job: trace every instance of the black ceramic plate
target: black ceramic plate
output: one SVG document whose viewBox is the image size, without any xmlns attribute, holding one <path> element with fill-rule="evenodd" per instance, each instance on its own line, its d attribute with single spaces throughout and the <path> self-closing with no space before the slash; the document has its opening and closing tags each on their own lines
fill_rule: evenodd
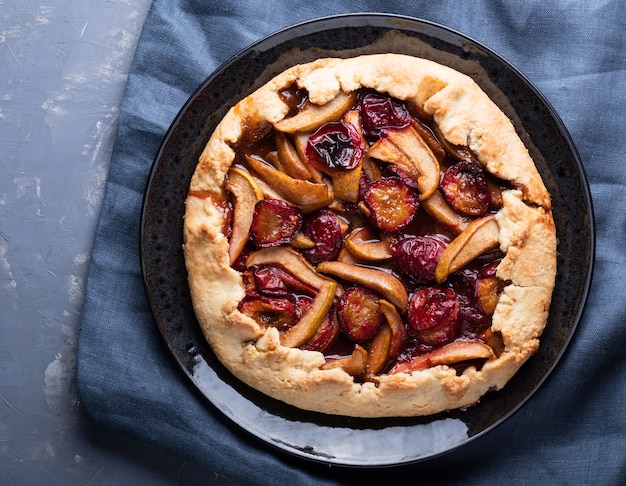
<svg viewBox="0 0 626 486">
<path fill-rule="evenodd" d="M 513 67 L 490 50 L 463 35 L 425 21 L 391 15 L 361 14 L 331 17 L 300 24 L 267 37 L 238 54 L 209 77 L 183 107 L 165 137 L 151 173 L 145 197 L 141 230 L 141 255 L 146 290 L 156 322 L 177 363 L 192 382 L 223 415 L 265 443 L 301 457 L 335 465 L 354 466 L 397 465 L 420 461 L 450 452 L 489 431 L 515 412 L 543 382 L 563 353 L 577 325 L 586 299 L 593 266 L 594 236 L 590 195 L 583 168 L 570 138 L 557 115 L 535 88 Z M 305 412 L 271 399 L 242 384 L 221 366 L 202 336 L 191 306 L 182 251 L 182 219 L 187 189 L 199 155 L 214 128 L 229 107 L 287 67 L 324 56 L 350 57 L 355 55 L 388 52 L 403 53 L 431 59 L 472 76 L 511 119 L 534 159 L 552 196 L 559 242 L 558 255 L 558 275 L 549 319 L 538 354 L 529 360 L 502 391 L 487 394 L 475 408 L 423 418 L 409 419 L 350 419 Z"/>
</svg>

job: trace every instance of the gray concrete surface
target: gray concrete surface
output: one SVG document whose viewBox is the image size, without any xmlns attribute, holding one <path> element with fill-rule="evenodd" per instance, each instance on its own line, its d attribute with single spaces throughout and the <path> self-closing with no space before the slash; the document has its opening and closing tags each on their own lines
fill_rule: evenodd
<svg viewBox="0 0 626 486">
<path fill-rule="evenodd" d="M 150 0 L 44 0 L 38 1 L 0 0 L 0 485 L 117 485 L 234 484 L 231 480 L 124 438 L 101 433 L 82 414 L 75 387 L 75 351 L 85 284 L 96 223 L 102 201 L 121 99 L 141 27 L 150 5 Z"/>
</svg>

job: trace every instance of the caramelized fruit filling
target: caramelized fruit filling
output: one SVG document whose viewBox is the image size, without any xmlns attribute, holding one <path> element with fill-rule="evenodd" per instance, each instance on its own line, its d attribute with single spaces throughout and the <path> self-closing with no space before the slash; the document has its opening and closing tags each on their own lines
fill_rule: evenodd
<svg viewBox="0 0 626 486">
<path fill-rule="evenodd" d="M 359 379 L 375 381 L 377 375 L 418 370 L 443 364 L 455 368 L 478 366 L 502 352 L 501 338 L 491 330 L 491 318 L 503 285 L 495 275 L 502 255 L 498 249 L 498 228 L 493 215 L 500 207 L 500 191 L 508 186 L 485 173 L 469 149 L 446 143 L 433 120 L 422 117 L 414 106 L 369 89 L 342 96 L 324 108 L 309 104 L 306 91 L 291 87 L 279 93 L 289 109 L 288 117 L 274 125 L 249 123 L 248 133 L 235 148 L 236 158 L 225 183 L 233 216 L 226 217 L 232 267 L 241 272 L 246 293 L 238 309 L 265 327 L 277 327 L 283 345 L 322 352 L 326 357 L 326 368 L 340 367 Z"/>
</svg>

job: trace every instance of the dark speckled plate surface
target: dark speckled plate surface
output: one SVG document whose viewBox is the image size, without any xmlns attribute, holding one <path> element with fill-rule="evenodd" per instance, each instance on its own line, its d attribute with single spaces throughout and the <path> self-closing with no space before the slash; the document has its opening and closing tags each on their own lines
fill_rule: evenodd
<svg viewBox="0 0 626 486">
<path fill-rule="evenodd" d="M 154 164 L 145 195 L 141 231 L 141 257 L 146 290 L 157 325 L 178 364 L 193 383 L 218 411 L 256 438 L 287 453 L 330 464 L 350 466 L 398 465 L 425 460 L 455 450 L 501 423 L 519 408 L 538 388 L 562 356 L 576 328 L 586 300 L 592 272 L 595 240 L 590 192 L 578 154 L 561 121 L 538 91 L 511 65 L 491 51 L 463 35 L 434 24 L 410 18 L 377 14 L 335 16 L 301 24 L 269 36 L 244 50 L 212 74 L 189 99 L 167 133 Z M 291 65 L 326 56 L 348 57 L 360 54 L 389 52 L 403 53 L 431 59 L 472 76 L 511 119 L 534 159 L 553 198 L 554 215 L 559 239 L 558 274 L 549 320 L 538 354 L 531 358 L 503 390 L 486 395 L 478 405 L 467 410 L 414 419 L 348 419 L 301 411 L 271 399 L 242 384 L 221 366 L 201 334 L 191 306 L 182 251 L 182 219 L 187 189 L 199 155 L 211 132 L 230 106 Z"/>
</svg>

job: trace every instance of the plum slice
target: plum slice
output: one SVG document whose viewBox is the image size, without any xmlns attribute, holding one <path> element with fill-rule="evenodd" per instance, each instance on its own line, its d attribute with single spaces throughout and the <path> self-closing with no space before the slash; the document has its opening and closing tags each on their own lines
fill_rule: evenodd
<svg viewBox="0 0 626 486">
<path fill-rule="evenodd" d="M 440 345 L 453 340 L 456 336 L 460 328 L 460 322 L 459 315 L 460 303 L 453 289 L 437 286 L 429 286 L 421 288 L 412 295 L 408 307 L 407 321 L 409 333 L 425 344 L 434 345 Z"/>
<path fill-rule="evenodd" d="M 447 246 L 447 241 L 445 241 L 443 236 L 425 235 L 423 236 L 412 236 L 406 237 L 397 242 L 393 247 L 392 257 L 394 262 L 399 270 L 413 281 L 426 283 L 435 281 L 435 271 L 440 257 Z"/>
<path fill-rule="evenodd" d="M 336 198 L 349 202 L 354 203 L 358 201 L 360 182 L 362 175 L 364 154 L 362 154 L 361 159 L 353 169 L 330 169 L 325 166 L 320 168 L 320 170 L 330 176 L 332 180 L 332 185 Z M 350 110 L 344 116 L 343 121 L 354 128 L 359 135 L 361 148 L 366 146 L 366 142 L 361 135 L 362 131 L 359 114 L 357 110 Z"/>
<path fill-rule="evenodd" d="M 326 210 L 321 210 L 307 216 L 302 229 L 304 235 L 314 242 L 315 246 L 313 248 L 304 250 L 302 253 L 311 263 L 316 264 L 323 261 L 327 261 L 336 259 L 342 247 L 343 241 L 343 234 L 339 219 L 333 212 Z"/>
<path fill-rule="evenodd" d="M 418 194 L 398 177 L 391 177 L 372 182 L 367 186 L 364 192 L 363 207 L 367 216 L 376 227 L 385 232 L 396 232 L 408 226 L 413 219 L 419 206 Z"/>
<path fill-rule="evenodd" d="M 328 169 L 333 170 L 350 170 L 356 168 L 360 163 L 362 158 L 363 152 L 361 145 L 361 135 L 352 124 L 341 121 L 325 123 L 309 137 L 305 150 L 306 156 L 313 167 L 323 172 Z"/>
<path fill-rule="evenodd" d="M 451 342 L 458 338 L 462 329 L 462 320 L 458 318 L 447 323 L 442 323 L 435 327 L 415 334 L 419 342 L 431 346 L 437 347 Z"/>
<path fill-rule="evenodd" d="M 461 329 L 461 334 L 463 338 L 475 339 L 478 335 L 482 333 L 489 324 L 489 315 L 483 311 L 478 303 L 478 279 L 479 271 L 472 268 L 466 268 L 455 273 L 450 280 L 449 284 L 456 294 L 460 304 L 459 313 L 462 322 Z"/>
<path fill-rule="evenodd" d="M 445 198 L 455 210 L 461 214 L 474 217 L 483 216 L 489 208 L 491 200 L 491 193 L 484 170 L 477 164 L 470 160 L 463 160 L 449 167 L 446 171 L 441 182 L 441 187 Z"/>
<path fill-rule="evenodd" d="M 379 301 L 379 296 L 371 290 L 358 285 L 347 288 L 337 303 L 337 311 L 339 323 L 342 330 L 353 342 L 362 343 L 372 338 L 378 331 L 383 323 L 384 318 Z"/>
<path fill-rule="evenodd" d="M 279 331 L 289 329 L 295 324 L 298 319 L 298 314 L 296 306 L 290 300 L 282 298 L 269 297 L 251 294 L 244 297 L 240 302 L 238 306 L 239 311 L 253 319 L 264 327 L 276 327 Z"/>
<path fill-rule="evenodd" d="M 254 266 L 250 268 L 253 279 L 254 287 L 260 294 L 271 297 L 279 297 L 286 298 L 291 293 L 281 274 L 277 268 L 269 266 Z"/>
<path fill-rule="evenodd" d="M 412 118 L 405 105 L 399 101 L 381 93 L 371 92 L 366 92 L 359 98 L 359 105 L 362 121 L 363 133 L 366 138 L 373 140 L 380 138 L 388 129 L 399 129 L 407 127 L 411 124 Z"/>
<path fill-rule="evenodd" d="M 264 199 L 256 203 L 250 228 L 250 238 L 254 245 L 259 248 L 283 245 L 289 243 L 301 229 L 303 222 L 303 218 L 300 210 L 284 201 L 277 199 Z"/>
</svg>

